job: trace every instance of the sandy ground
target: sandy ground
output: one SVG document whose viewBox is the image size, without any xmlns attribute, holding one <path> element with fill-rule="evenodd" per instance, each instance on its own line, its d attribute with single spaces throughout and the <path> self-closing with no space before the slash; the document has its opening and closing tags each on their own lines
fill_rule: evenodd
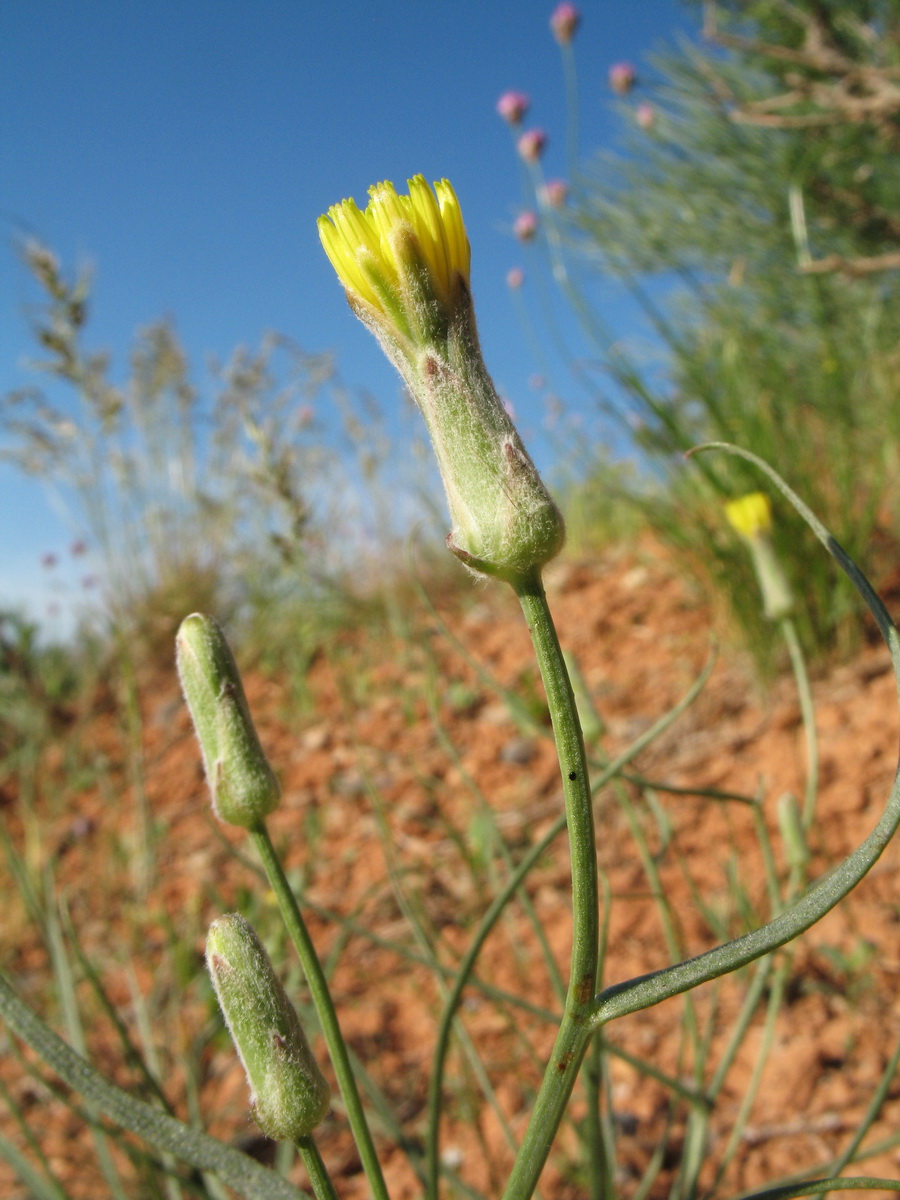
<svg viewBox="0 0 900 1200">
<path fill-rule="evenodd" d="M 391 1103 L 404 1136 L 416 1145 L 423 1134 L 427 1078 L 442 994 L 432 971 L 397 950 L 425 954 L 408 921 L 411 914 L 447 968 L 463 954 L 506 866 L 491 849 L 498 829 L 516 860 L 561 812 L 561 789 L 551 741 L 520 721 L 456 648 L 438 619 L 413 599 L 397 620 L 415 633 L 357 631 L 316 656 L 304 684 L 250 672 L 246 688 L 266 749 L 284 784 L 284 803 L 271 820 L 272 834 L 306 899 L 310 930 L 331 973 L 338 1011 L 352 1049 Z M 211 1038 L 216 1016 L 200 963 L 205 927 L 219 913 L 239 908 L 257 924 L 301 1003 L 306 995 L 265 886 L 232 850 L 250 851 L 238 831 L 217 829 L 211 821 L 199 761 L 172 671 L 158 670 L 139 679 L 143 739 L 130 745 L 115 706 L 107 701 L 69 730 L 70 751 L 58 746 L 38 763 L 28 797 L 5 785 L 2 813 L 13 842 L 35 880 L 49 864 L 81 944 L 100 964 L 105 987 L 138 1042 L 149 1036 L 162 1088 L 180 1116 L 195 1102 L 207 1128 L 228 1140 L 253 1139 L 243 1076 L 223 1036 Z M 699 701 L 636 760 L 634 771 L 687 791 L 647 795 L 631 783 L 597 797 L 597 846 L 610 897 L 606 982 L 632 977 L 716 944 L 718 927 L 737 934 L 769 914 L 765 877 L 751 805 L 692 796 L 695 787 L 758 796 L 782 881 L 787 873 L 776 821 L 779 797 L 805 789 L 804 738 L 796 692 L 789 675 L 762 693 L 739 655 L 723 652 Z M 767 992 L 724 1082 L 705 1139 L 702 1184 L 725 1196 L 824 1162 L 847 1144 L 900 1037 L 897 848 L 891 846 L 851 899 L 794 947 L 757 1099 L 721 1182 L 716 1174 L 761 1050 Z M 688 690 L 710 654 L 710 612 L 657 555 L 646 549 L 551 570 L 547 587 L 564 648 L 573 654 L 605 725 L 604 751 L 618 753 Z M 856 660 L 813 681 L 821 758 L 818 816 L 810 838 L 810 877 L 826 871 L 869 832 L 882 810 L 897 765 L 897 699 L 887 651 L 873 642 Z M 473 986 L 464 995 L 462 1022 L 485 1067 L 497 1107 L 483 1101 L 464 1049 L 454 1042 L 442 1140 L 445 1157 L 469 1184 L 498 1196 L 511 1160 L 507 1139 L 521 1136 L 554 1030 L 546 1020 L 494 1002 Z M 669 1195 L 685 1135 L 685 1107 L 672 1108 L 662 1086 L 613 1053 L 606 1078 L 618 1148 L 617 1194 L 629 1197 L 660 1140 L 668 1138 L 652 1198 Z M 477 664 L 541 715 L 541 691 L 515 597 L 493 584 L 442 614 Z M 107 1196 L 88 1132 L 41 1081 L 27 1075 L 7 1040 L 1 1077 L 40 1135 L 42 1149 L 75 1198 Z M 477 964 L 478 979 L 555 1012 L 559 1006 L 527 912 L 515 903 L 493 933 Z M 693 1087 L 698 1083 L 683 997 L 610 1025 L 608 1042 Z M 63 1026 L 49 980 L 48 953 L 4 867 L 2 956 L 23 995 Z M 533 871 L 528 892 L 564 979 L 571 940 L 567 856 L 563 837 Z M 704 1080 L 709 1084 L 751 977 L 704 989 L 688 1002 L 709 1055 Z M 585 1099 L 579 1091 L 541 1188 L 545 1198 L 586 1196 L 578 1131 Z M 90 988 L 78 983 L 95 1063 L 137 1094 L 144 1094 Z M 368 1194 L 338 1104 L 320 1130 L 320 1145 L 342 1198 Z M 391 1136 L 378 1136 L 394 1200 L 421 1194 L 420 1184 Z M 668 937 L 629 823 L 636 819 L 670 904 Z M 899 1126 L 900 1092 L 894 1082 L 864 1144 L 881 1143 Z M 900 1149 L 888 1147 L 848 1173 L 900 1176 Z M 325 909 L 349 918 L 388 946 L 318 915 Z M 27 1194 L 0 1163 L 0 1195 Z M 1 1131 L 37 1161 L 6 1114 Z"/>
</svg>

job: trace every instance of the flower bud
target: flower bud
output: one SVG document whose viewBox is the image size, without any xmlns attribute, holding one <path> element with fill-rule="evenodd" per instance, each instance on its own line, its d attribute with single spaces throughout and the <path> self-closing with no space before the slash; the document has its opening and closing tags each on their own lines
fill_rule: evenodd
<svg viewBox="0 0 900 1200">
<path fill-rule="evenodd" d="M 496 106 L 497 113 L 511 125 L 520 125 L 530 106 L 530 98 L 525 94 L 518 91 L 507 91 L 499 99 Z"/>
<path fill-rule="evenodd" d="M 639 127 L 648 132 L 656 122 L 656 111 L 653 105 L 647 102 L 643 102 L 636 107 L 635 114 L 635 119 Z"/>
<path fill-rule="evenodd" d="M 212 923 L 206 945 L 207 965 L 223 1016 L 247 1076 L 254 1116 L 264 1135 L 276 1140 L 294 1140 L 308 1135 L 323 1119 L 330 1105 L 330 1089 L 312 1054 L 296 1013 L 253 927 L 241 916 L 233 913 Z"/>
<path fill-rule="evenodd" d="M 224 822 L 252 829 L 278 806 L 280 795 L 279 785 L 261 747 L 249 710 L 236 663 L 222 631 L 213 618 L 197 612 L 184 619 L 176 636 L 176 659 L 182 690 L 189 709 L 200 746 L 215 813 Z"/>
<path fill-rule="evenodd" d="M 794 605 L 791 589 L 777 555 L 771 539 L 772 520 L 771 507 L 768 497 L 763 493 L 755 491 L 725 504 L 726 520 L 741 537 L 749 549 L 762 596 L 764 615 L 770 620 L 778 620 L 789 615 Z"/>
<path fill-rule="evenodd" d="M 553 208 L 560 208 L 565 205 L 569 192 L 569 185 L 563 179 L 551 179 L 544 184 L 541 190 L 541 198 L 546 206 Z"/>
<path fill-rule="evenodd" d="M 518 267 L 512 267 L 507 273 L 506 279 L 507 285 L 511 290 L 517 290 L 522 287 L 524 280 L 524 273 L 522 269 Z"/>
<path fill-rule="evenodd" d="M 532 241 L 537 233 L 539 222 L 537 214 L 530 210 L 526 210 L 518 215 L 513 223 L 513 231 L 516 237 L 521 241 L 526 243 Z"/>
<path fill-rule="evenodd" d="M 435 196 L 421 175 L 409 181 L 410 195 L 400 197 L 388 182 L 370 189 L 371 201 L 364 213 L 350 200 L 334 206 L 319 221 L 320 237 L 354 311 L 378 338 L 388 358 L 396 366 L 423 414 L 438 461 L 453 523 L 447 546 L 472 570 L 513 581 L 533 573 L 558 552 L 565 538 L 562 517 L 540 478 L 496 392 L 482 358 L 469 287 L 470 249 L 456 195 L 446 179 L 435 185 Z"/>
<path fill-rule="evenodd" d="M 535 128 L 522 133 L 517 142 L 517 149 L 523 160 L 530 163 L 539 162 L 547 143 L 547 135 L 543 130 Z"/>
<path fill-rule="evenodd" d="M 624 95 L 630 92 L 635 85 L 637 78 L 634 66 L 627 62 L 622 62 L 611 65 L 608 76 L 610 86 L 617 95 Z"/>
<path fill-rule="evenodd" d="M 571 43 L 580 23 L 581 17 L 580 12 L 572 3 L 559 3 L 550 17 L 550 26 L 554 36 L 562 46 Z"/>
</svg>

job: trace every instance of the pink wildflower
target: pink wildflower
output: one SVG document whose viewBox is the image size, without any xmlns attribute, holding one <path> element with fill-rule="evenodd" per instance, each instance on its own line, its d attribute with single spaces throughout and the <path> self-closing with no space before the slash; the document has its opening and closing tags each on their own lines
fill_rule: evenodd
<svg viewBox="0 0 900 1200">
<path fill-rule="evenodd" d="M 647 130 L 651 129 L 655 121 L 656 115 L 654 107 L 652 104 L 645 102 L 637 106 L 635 114 L 635 118 L 638 125 L 641 129 Z"/>
<path fill-rule="evenodd" d="M 530 98 L 522 92 L 512 90 L 502 94 L 497 102 L 496 109 L 499 115 L 511 125 L 520 125 L 530 106 Z"/>
<path fill-rule="evenodd" d="M 538 227 L 538 217 L 533 211 L 527 210 L 519 214 L 515 220 L 513 226 L 513 230 L 517 238 L 523 242 L 530 242 L 535 237 Z"/>
<path fill-rule="evenodd" d="M 550 17 L 550 26 L 554 36 L 561 45 L 565 45 L 571 43 L 581 21 L 580 11 L 572 3 L 559 3 Z"/>
<path fill-rule="evenodd" d="M 542 189 L 542 198 L 547 207 L 560 208 L 565 204 L 569 190 L 568 184 L 563 180 L 559 179 L 554 179 L 546 182 Z"/>
<path fill-rule="evenodd" d="M 517 142 L 518 152 L 525 161 L 533 163 L 539 160 L 547 144 L 547 135 L 543 130 L 535 128 L 522 133 Z"/>
<path fill-rule="evenodd" d="M 624 95 L 630 92 L 634 86 L 637 78 L 635 68 L 629 62 L 619 62 L 610 67 L 608 77 L 610 86 L 617 95 Z"/>
<path fill-rule="evenodd" d="M 518 267 L 514 267 L 509 270 L 506 277 L 506 281 L 509 288 L 515 290 L 519 289 L 524 284 L 524 273 L 522 269 Z"/>
</svg>

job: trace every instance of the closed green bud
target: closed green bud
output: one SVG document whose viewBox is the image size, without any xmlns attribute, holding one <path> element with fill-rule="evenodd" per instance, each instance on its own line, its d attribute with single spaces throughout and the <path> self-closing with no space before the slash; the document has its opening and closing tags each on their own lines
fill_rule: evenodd
<svg viewBox="0 0 900 1200">
<path fill-rule="evenodd" d="M 322 1121 L 330 1105 L 330 1089 L 312 1054 L 296 1013 L 254 929 L 241 915 L 233 914 L 217 919 L 210 927 L 206 947 L 207 965 L 223 1016 L 247 1075 L 255 1121 L 266 1136 L 276 1140 L 296 1140 L 307 1135 Z"/>
<path fill-rule="evenodd" d="M 184 696 L 189 709 L 200 746 L 215 813 L 224 822 L 246 828 L 256 827 L 279 803 L 280 787 L 261 747 L 249 710 L 236 663 L 222 631 L 214 619 L 196 612 L 184 619 L 176 637 L 177 666 Z"/>
</svg>

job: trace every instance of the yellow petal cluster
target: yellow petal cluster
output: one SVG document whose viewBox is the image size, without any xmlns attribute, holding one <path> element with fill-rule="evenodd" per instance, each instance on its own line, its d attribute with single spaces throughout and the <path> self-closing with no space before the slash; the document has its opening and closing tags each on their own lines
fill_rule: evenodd
<svg viewBox="0 0 900 1200">
<path fill-rule="evenodd" d="M 455 294 L 457 276 L 461 276 L 468 289 L 470 274 L 470 249 L 459 203 L 451 184 L 445 179 L 435 183 L 433 192 L 423 176 L 419 175 L 408 181 L 409 195 L 398 195 L 392 183 L 386 181 L 369 188 L 370 201 L 363 212 L 351 198 L 333 206 L 317 221 L 321 242 L 345 290 L 387 315 L 393 314 L 403 293 L 403 275 L 408 266 L 401 243 L 412 234 L 435 295 L 448 304 Z"/>
<path fill-rule="evenodd" d="M 772 526 L 771 504 L 767 495 L 760 492 L 752 492 L 724 505 L 726 518 L 734 530 L 746 538 L 754 539 L 771 530 Z"/>
</svg>

